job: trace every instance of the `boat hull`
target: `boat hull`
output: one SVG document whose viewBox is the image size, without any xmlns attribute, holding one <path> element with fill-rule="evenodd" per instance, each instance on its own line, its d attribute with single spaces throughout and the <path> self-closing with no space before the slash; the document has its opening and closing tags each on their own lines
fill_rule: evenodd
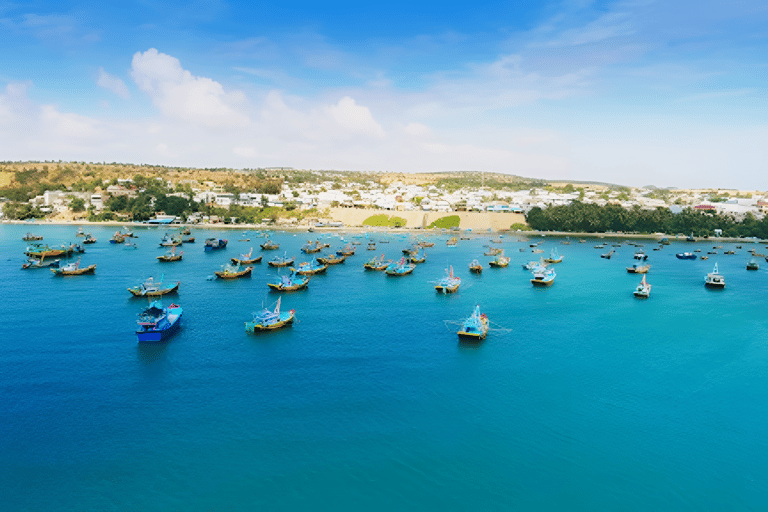
<svg viewBox="0 0 768 512">
<path fill-rule="evenodd" d="M 554 279 L 545 280 L 543 279 L 532 279 L 530 280 L 533 286 L 542 287 L 547 287 L 551 286 L 554 282 Z"/>
<path fill-rule="evenodd" d="M 444 294 L 454 293 L 458 290 L 459 286 L 459 284 L 455 284 L 457 285 L 437 285 L 435 286 L 435 290 L 439 293 L 446 293 Z"/>
<path fill-rule="evenodd" d="M 168 288 L 149 291 L 142 291 L 140 287 L 128 288 L 128 291 L 135 297 L 157 297 L 169 294 L 176 293 L 178 290 L 180 283 L 176 283 L 176 285 L 172 287 Z"/>
<path fill-rule="evenodd" d="M 277 291 L 285 292 L 301 290 L 307 288 L 308 284 L 308 280 L 306 282 L 298 284 L 288 286 L 284 286 L 281 284 L 267 283 L 270 289 Z"/>
<path fill-rule="evenodd" d="M 286 327 L 292 325 L 294 318 L 294 312 L 295 311 L 291 310 L 288 317 L 284 319 L 282 317 L 280 321 L 269 324 L 263 324 L 255 322 L 245 322 L 245 328 L 246 332 L 251 333 L 275 330 Z"/>
<path fill-rule="evenodd" d="M 253 269 L 253 267 L 248 267 L 242 271 L 236 272 L 231 272 L 219 271 L 213 272 L 217 277 L 221 279 L 234 279 L 243 277 L 250 276 Z"/>
</svg>

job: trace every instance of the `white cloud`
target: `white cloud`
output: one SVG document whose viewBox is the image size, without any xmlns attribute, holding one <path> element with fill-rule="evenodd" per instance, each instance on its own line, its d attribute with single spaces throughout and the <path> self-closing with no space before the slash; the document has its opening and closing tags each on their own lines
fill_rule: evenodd
<svg viewBox="0 0 768 512">
<path fill-rule="evenodd" d="M 250 123 L 249 117 L 244 111 L 246 107 L 245 97 L 240 91 L 226 92 L 221 84 L 209 78 L 193 76 L 190 72 L 182 68 L 179 60 L 153 48 L 143 53 L 138 52 L 133 56 L 131 75 L 138 87 L 149 95 L 155 105 L 165 115 L 172 118 L 211 128 L 246 128 Z"/>
<path fill-rule="evenodd" d="M 110 91 L 125 99 L 129 99 L 131 97 L 127 87 L 122 79 L 106 72 L 101 66 L 99 69 L 99 76 L 97 80 L 97 85 Z"/>
</svg>

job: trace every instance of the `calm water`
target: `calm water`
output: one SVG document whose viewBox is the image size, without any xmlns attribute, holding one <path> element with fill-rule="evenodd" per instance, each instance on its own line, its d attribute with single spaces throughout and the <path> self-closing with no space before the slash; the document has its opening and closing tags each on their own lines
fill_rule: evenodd
<svg viewBox="0 0 768 512">
<path fill-rule="evenodd" d="M 245 243 L 242 231 L 193 231 L 198 243 L 185 245 L 183 262 L 160 264 L 156 259 L 164 229 L 136 229 L 138 250 L 107 243 L 115 228 L 86 227 L 100 240 L 82 258 L 83 264 L 98 263 L 96 275 L 60 278 L 45 270 L 20 271 L 27 230 L 42 234 L 51 246 L 75 240 L 76 227 L 0 225 L 0 305 L 0 468 L 0 509 L 17 511 L 424 510 L 765 510 L 768 493 L 768 349 L 764 303 L 768 287 L 767 262 L 756 272 L 746 272 L 747 245 L 735 255 L 712 255 L 708 261 L 679 261 L 673 253 L 713 245 L 678 243 L 655 252 L 647 242 L 653 296 L 644 302 L 631 296 L 640 277 L 625 273 L 635 249 L 624 244 L 609 261 L 600 258 L 594 240 L 562 246 L 555 238 L 536 238 L 546 253 L 555 246 L 565 258 L 553 288 L 534 290 L 520 264 L 539 257 L 514 236 L 502 245 L 513 259 L 509 267 L 470 276 L 466 265 L 481 256 L 488 238 L 462 240 L 456 248 L 445 247 L 445 236 L 429 236 L 436 244 L 411 276 L 396 278 L 362 270 L 362 263 L 375 253 L 398 259 L 409 238 L 395 234 L 373 254 L 362 236 L 358 254 L 311 281 L 308 291 L 283 294 L 283 307 L 297 310 L 297 323 L 287 330 L 248 336 L 243 329 L 252 312 L 278 299 L 265 285 L 279 272 L 262 262 L 249 279 L 224 282 L 207 280 L 223 263 L 263 241 L 251 230 Z M 184 307 L 183 330 L 164 345 L 137 345 L 134 322 L 146 299 L 133 299 L 125 288 L 164 273 L 166 282 L 182 281 L 176 301 Z M 478 303 L 496 328 L 478 347 L 458 344 L 455 325 Z M 431 286 L 451 263 L 463 281 L 458 294 L 438 296 Z M 299 250 L 309 234 L 275 233 L 282 249 L 302 260 Z M 723 292 L 704 289 L 703 280 L 716 261 L 728 284 Z M 230 240 L 227 250 L 204 254 L 202 240 L 211 233 Z M 335 249 L 344 245 L 337 235 L 318 234 Z"/>
</svg>

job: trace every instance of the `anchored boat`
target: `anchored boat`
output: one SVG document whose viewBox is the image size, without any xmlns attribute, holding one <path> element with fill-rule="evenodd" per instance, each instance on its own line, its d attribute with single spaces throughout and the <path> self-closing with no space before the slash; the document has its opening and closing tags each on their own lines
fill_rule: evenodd
<svg viewBox="0 0 768 512">
<path fill-rule="evenodd" d="M 150 342 L 158 342 L 165 341 L 177 331 L 180 325 L 180 321 L 183 311 L 181 307 L 175 304 L 165 307 L 162 305 L 161 301 L 157 300 L 151 303 L 140 315 L 138 322 L 139 328 L 136 332 L 139 343 Z"/>
<path fill-rule="evenodd" d="M 480 307 L 478 304 L 473 311 L 472 315 L 466 319 L 457 334 L 460 340 L 467 341 L 480 341 L 485 339 L 489 328 L 489 323 L 486 314 L 480 312 Z"/>
<path fill-rule="evenodd" d="M 287 312 L 280 312 L 281 297 L 280 297 L 274 310 L 263 309 L 262 311 L 253 313 L 253 320 L 250 322 L 245 322 L 245 332 L 252 333 L 259 331 L 275 330 L 292 324 L 296 311 L 292 309 Z"/>
</svg>

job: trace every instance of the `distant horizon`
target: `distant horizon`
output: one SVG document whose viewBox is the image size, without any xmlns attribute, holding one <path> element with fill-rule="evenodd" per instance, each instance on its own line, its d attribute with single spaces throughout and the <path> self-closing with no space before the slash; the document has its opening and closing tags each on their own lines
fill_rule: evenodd
<svg viewBox="0 0 768 512">
<path fill-rule="evenodd" d="M 768 5 L 758 0 L 738 3 L 677 1 L 502 2 L 490 0 L 469 4 L 390 2 L 385 5 L 307 2 L 254 4 L 240 0 L 206 0 L 189 9 L 172 3 L 131 2 L 115 5 L 72 0 L 58 4 L 8 4 L 0 6 L 0 23 L 7 37 L 0 51 L 0 158 L 8 160 L 135 161 L 165 166 L 246 168 L 288 166 L 369 172 L 440 173 L 482 170 L 550 181 L 578 180 L 641 187 L 651 182 L 660 187 L 758 189 L 768 165 L 768 91 L 765 87 Z"/>
</svg>

